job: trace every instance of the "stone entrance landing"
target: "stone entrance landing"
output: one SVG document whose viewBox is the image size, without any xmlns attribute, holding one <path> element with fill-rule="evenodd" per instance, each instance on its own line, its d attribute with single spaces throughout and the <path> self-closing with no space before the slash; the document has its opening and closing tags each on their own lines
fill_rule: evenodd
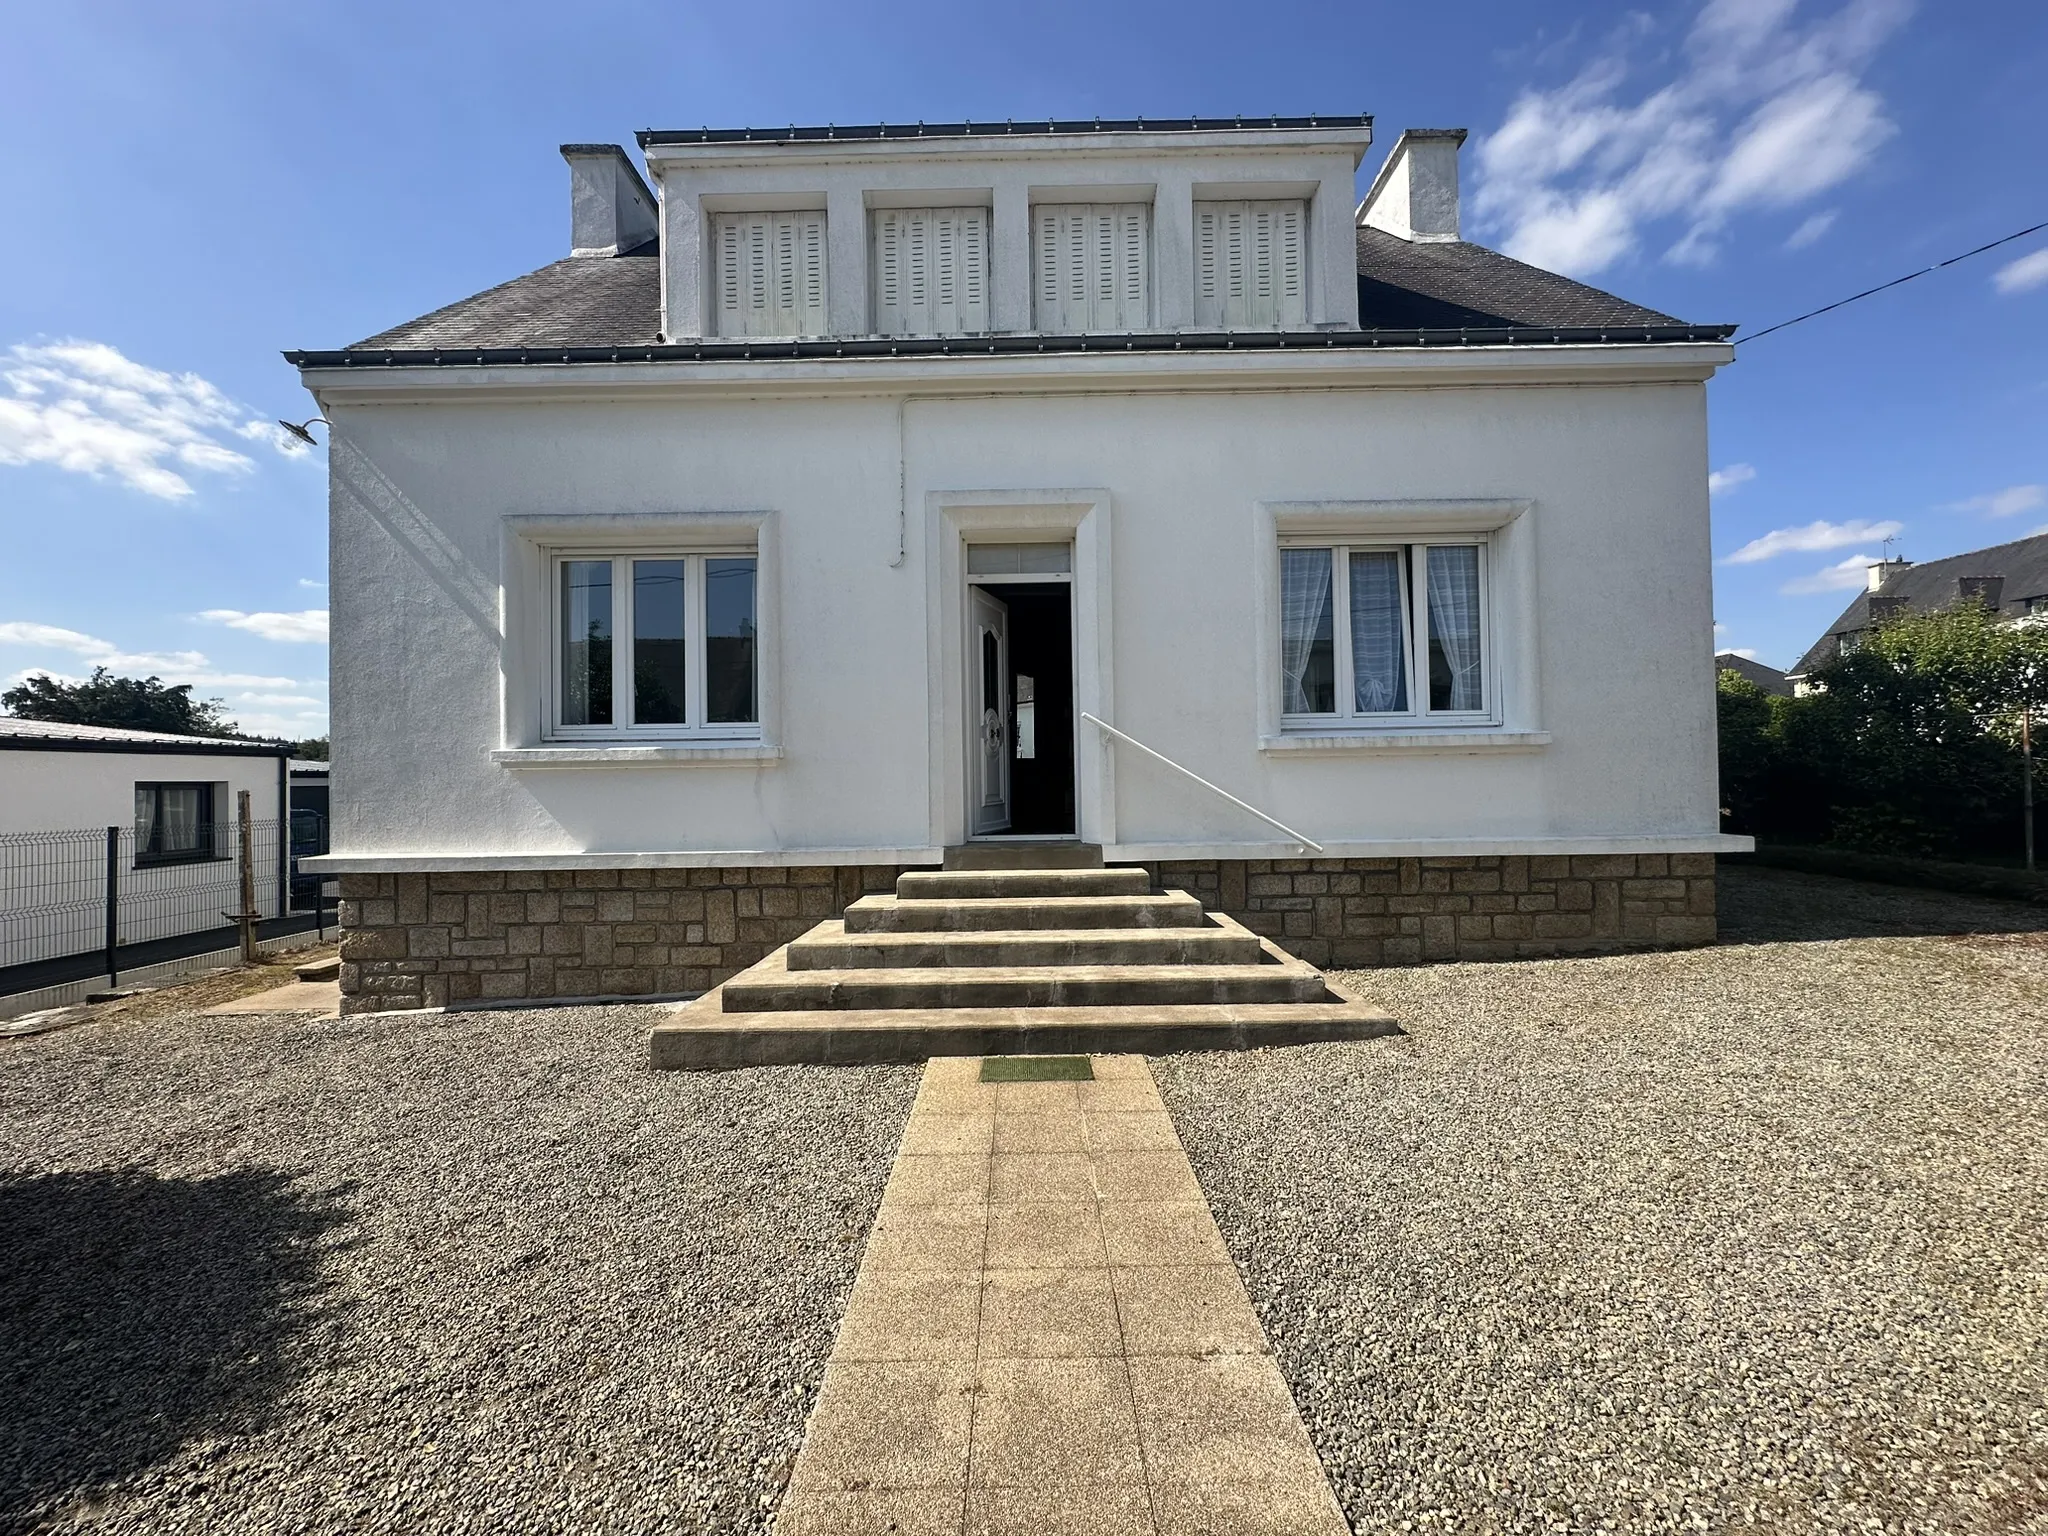
<svg viewBox="0 0 2048 1536">
<path fill-rule="evenodd" d="M 1097 1056 L 1094 1081 L 981 1083 L 977 1059 L 939 1058 L 929 1063 L 776 1525 L 778 1536 L 1339 1536 L 1348 1530 L 1143 1060 Z"/>
</svg>

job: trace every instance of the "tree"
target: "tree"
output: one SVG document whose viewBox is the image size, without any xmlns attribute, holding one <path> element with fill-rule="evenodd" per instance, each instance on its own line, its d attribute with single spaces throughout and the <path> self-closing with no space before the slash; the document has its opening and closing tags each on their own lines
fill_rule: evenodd
<svg viewBox="0 0 2048 1536">
<path fill-rule="evenodd" d="M 60 723 L 154 731 L 181 735 L 229 737 L 241 735 L 235 723 L 225 715 L 222 700 L 193 700 L 190 684 L 167 686 L 156 676 L 140 679 L 113 676 L 105 667 L 96 667 L 90 679 L 71 684 L 41 674 L 29 676 L 19 685 L 0 694 L 0 706 L 18 718 Z"/>
<path fill-rule="evenodd" d="M 2048 703 L 2048 625 L 2007 621 L 1975 602 L 1936 613 L 1903 615 L 1878 626 L 1862 645 L 1814 671 L 1811 692 L 1795 699 L 1766 699 L 1723 675 L 1720 700 L 1724 805 L 1731 811 L 1729 829 L 1775 841 L 1832 843 L 1917 856 L 2012 856 L 2021 848 L 2020 721 L 2029 708 L 2038 719 Z"/>
<path fill-rule="evenodd" d="M 293 745 L 293 757 L 299 760 L 325 762 L 329 760 L 330 748 L 329 736 L 324 736 L 297 741 Z"/>
</svg>

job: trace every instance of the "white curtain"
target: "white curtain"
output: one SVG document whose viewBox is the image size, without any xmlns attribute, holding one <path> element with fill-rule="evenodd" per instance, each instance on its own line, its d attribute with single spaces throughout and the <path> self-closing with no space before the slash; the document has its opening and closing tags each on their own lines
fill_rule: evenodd
<svg viewBox="0 0 2048 1536">
<path fill-rule="evenodd" d="M 167 786 L 162 789 L 162 816 L 164 824 L 161 852 L 190 852 L 199 848 L 199 813 L 200 791 L 197 786 Z"/>
<path fill-rule="evenodd" d="M 139 856 L 150 851 L 156 821 L 157 799 L 156 790 L 138 786 L 135 791 L 135 840 L 134 853 Z"/>
<path fill-rule="evenodd" d="M 1281 585 L 1282 589 L 1281 637 L 1284 707 L 1286 713 L 1320 712 L 1305 689 L 1305 681 L 1314 657 L 1316 642 L 1331 604 L 1332 557 L 1329 549 L 1294 549 L 1282 551 Z"/>
<path fill-rule="evenodd" d="M 1350 609 L 1354 683 L 1354 708 L 1361 713 L 1401 712 L 1407 710 L 1405 649 L 1403 640 L 1401 556 L 1393 550 L 1353 553 L 1349 561 Z"/>
<path fill-rule="evenodd" d="M 1432 698 L 1432 708 L 1475 712 L 1485 707 L 1481 675 L 1478 558 L 1476 546 L 1436 546 L 1427 549 L 1427 589 L 1431 641 L 1439 648 L 1452 677 L 1448 700 L 1440 703 Z"/>
</svg>

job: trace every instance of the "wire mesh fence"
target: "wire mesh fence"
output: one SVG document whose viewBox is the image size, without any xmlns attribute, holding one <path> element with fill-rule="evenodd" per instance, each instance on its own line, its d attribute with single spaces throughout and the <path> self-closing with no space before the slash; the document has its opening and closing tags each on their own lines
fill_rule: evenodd
<svg viewBox="0 0 2048 1536">
<path fill-rule="evenodd" d="M 317 909 L 321 882 L 298 863 L 327 847 L 325 817 L 298 811 L 283 825 L 275 818 L 247 822 L 246 850 L 241 825 L 233 820 L 205 823 L 159 814 L 130 825 L 0 835 L 0 970 L 99 951 L 111 957 L 121 948 L 237 925 L 245 911 L 259 922 Z"/>
</svg>

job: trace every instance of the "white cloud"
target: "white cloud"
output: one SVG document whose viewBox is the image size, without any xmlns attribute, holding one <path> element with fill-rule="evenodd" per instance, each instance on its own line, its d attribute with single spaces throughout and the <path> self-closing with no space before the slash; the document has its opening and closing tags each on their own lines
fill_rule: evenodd
<svg viewBox="0 0 2048 1536">
<path fill-rule="evenodd" d="M 303 578 L 299 578 L 297 584 L 302 588 L 320 590 L 327 590 L 328 582 Z"/>
<path fill-rule="evenodd" d="M 1735 463 L 1710 473 L 1708 481 L 1710 495 L 1728 494 L 1756 477 L 1757 471 L 1748 463 Z"/>
<path fill-rule="evenodd" d="M 1736 647 L 1734 648 L 1723 648 L 1718 654 L 1735 656 L 1751 660 L 1755 660 L 1758 654 L 1757 648 L 1751 647 Z"/>
<path fill-rule="evenodd" d="M 78 339 L 44 344 L 16 344 L 0 360 L 0 465 L 46 464 L 99 478 L 111 476 L 135 490 L 170 501 L 196 494 L 187 474 L 243 474 L 256 466 L 234 443 L 261 442 L 288 456 L 305 449 L 195 373 L 172 374 L 134 362 L 110 345 Z"/>
<path fill-rule="evenodd" d="M 1786 248 L 1792 250 L 1802 249 L 1816 242 L 1826 234 L 1837 218 L 1837 211 L 1831 209 L 1814 214 L 1803 221 L 1785 241 Z"/>
<path fill-rule="evenodd" d="M 1798 578 L 1782 586 L 1779 591 L 1786 595 L 1807 595 L 1831 592 L 1861 590 L 1867 585 L 1867 571 L 1869 566 L 1880 563 L 1879 557 L 1859 554 L 1850 557 L 1836 564 L 1825 567 L 1809 576 Z"/>
<path fill-rule="evenodd" d="M 1853 519 L 1843 523 L 1833 523 L 1821 520 L 1802 526 L 1773 530 L 1749 542 L 1724 559 L 1723 564 L 1744 564 L 1760 562 L 1785 553 L 1822 551 L 1895 537 L 1904 526 L 1896 521 L 1871 522 L 1863 519 Z"/>
<path fill-rule="evenodd" d="M 0 622 L 0 643 L 34 650 L 66 652 L 81 659 L 89 668 L 103 666 L 120 676 L 157 676 L 170 685 L 189 683 L 197 689 L 241 689 L 275 693 L 298 693 L 326 687 L 323 679 L 219 671 L 205 654 L 197 651 L 129 652 L 105 639 L 62 627 L 26 621 Z M 14 674 L 14 682 L 28 675 L 47 675 L 69 682 L 81 681 L 81 676 L 45 666 L 32 666 Z"/>
<path fill-rule="evenodd" d="M 2048 283 L 2048 248 L 2043 248 L 2008 263 L 1998 269 L 1993 278 L 1997 290 L 2002 294 L 2011 294 L 2030 290 Z"/>
<path fill-rule="evenodd" d="M 268 640 L 295 643 L 327 643 L 329 628 L 329 615 L 326 609 L 294 612 L 245 612 L 221 609 L 204 611 L 199 616 L 202 620 L 257 634 Z"/>
<path fill-rule="evenodd" d="M 1685 40 L 1675 78 L 1645 93 L 1630 93 L 1629 39 L 1619 42 L 1559 88 L 1524 90 L 1497 129 L 1478 144 L 1474 222 L 1521 260 L 1583 275 L 1597 272 L 1636 250 L 1649 226 L 1671 220 L 1678 233 L 1664 254 L 1672 261 L 1710 261 L 1728 222 L 1744 210 L 1795 207 L 1843 183 L 1863 168 L 1896 130 L 1861 74 L 1880 44 L 1906 17 L 1910 0 L 1850 0 L 1837 14 L 1801 28 L 1793 23 L 1794 0 L 1707 0 Z"/>
<path fill-rule="evenodd" d="M 1942 505 L 1938 510 L 1956 512 L 1972 512 L 1995 518 L 2016 515 L 2048 506 L 2048 484 L 2018 484 L 1990 493 Z"/>
</svg>

